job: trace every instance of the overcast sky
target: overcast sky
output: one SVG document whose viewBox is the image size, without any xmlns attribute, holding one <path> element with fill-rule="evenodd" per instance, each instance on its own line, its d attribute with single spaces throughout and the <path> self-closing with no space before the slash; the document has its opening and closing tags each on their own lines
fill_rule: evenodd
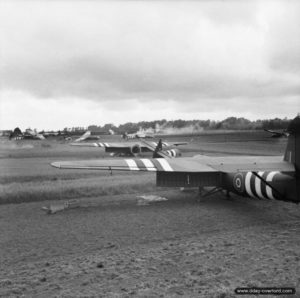
<svg viewBox="0 0 300 298">
<path fill-rule="evenodd" d="M 229 116 L 245 117 L 251 119 L 282 117 L 293 118 L 300 110 L 300 1 L 168 1 L 22 1 L 0 0 L 0 129 L 24 128 L 52 129 L 93 124 L 135 122 L 143 120 L 171 119 L 210 119 L 221 120 Z"/>
</svg>

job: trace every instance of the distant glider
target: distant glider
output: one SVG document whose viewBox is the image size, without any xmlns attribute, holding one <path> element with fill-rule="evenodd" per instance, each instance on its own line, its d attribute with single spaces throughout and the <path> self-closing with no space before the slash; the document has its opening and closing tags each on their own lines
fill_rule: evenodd
<svg viewBox="0 0 300 298">
<path fill-rule="evenodd" d="M 23 135 L 24 139 L 31 139 L 44 140 L 45 138 L 42 134 L 38 133 L 37 132 L 32 130 L 33 129 L 26 129 Z"/>
<path fill-rule="evenodd" d="M 154 133 L 145 131 L 141 129 L 140 130 L 134 133 L 129 133 L 125 132 L 122 137 L 125 139 L 125 140 L 138 138 L 139 139 L 154 138 Z"/>
<path fill-rule="evenodd" d="M 91 135 L 91 131 L 86 131 L 82 136 L 74 140 L 74 142 L 82 142 L 86 140 L 98 140 L 101 139 L 97 136 L 95 136 Z"/>
<path fill-rule="evenodd" d="M 289 135 L 289 133 L 285 130 L 281 131 L 277 131 L 266 129 L 263 130 L 265 131 L 272 134 L 271 137 L 273 138 L 288 137 Z"/>
<path fill-rule="evenodd" d="M 173 148 L 174 146 L 185 145 L 188 143 L 186 142 L 162 142 L 161 140 L 158 142 L 142 140 L 138 142 L 115 142 L 109 143 L 111 142 L 85 143 L 71 143 L 70 145 L 74 146 L 87 147 L 96 147 L 105 148 L 105 152 L 110 153 L 114 156 L 133 156 L 137 157 L 141 154 L 148 152 L 154 152 L 162 154 L 166 154 L 171 157 L 177 157 L 181 155 L 181 152 L 177 148 Z"/>
</svg>

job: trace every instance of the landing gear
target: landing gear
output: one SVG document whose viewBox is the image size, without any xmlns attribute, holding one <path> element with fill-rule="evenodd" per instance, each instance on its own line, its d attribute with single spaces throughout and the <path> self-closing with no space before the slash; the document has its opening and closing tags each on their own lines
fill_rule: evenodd
<svg viewBox="0 0 300 298">
<path fill-rule="evenodd" d="M 203 201 L 203 196 L 204 188 L 203 187 L 199 187 L 198 192 L 196 199 L 197 202 L 199 202 Z"/>
<path fill-rule="evenodd" d="M 218 192 L 222 192 L 222 188 L 219 187 L 215 187 L 209 190 L 205 190 L 204 187 L 199 187 L 199 189 L 197 199 L 198 202 L 202 201 L 203 199 Z"/>
<path fill-rule="evenodd" d="M 233 199 L 230 194 L 230 191 L 228 190 L 227 189 L 225 195 L 227 200 L 232 201 Z"/>
<path fill-rule="evenodd" d="M 201 197 L 204 190 L 204 188 L 203 187 L 199 187 L 198 192 L 198 196 L 200 196 Z"/>
<path fill-rule="evenodd" d="M 230 196 L 230 192 L 229 190 L 225 190 L 225 193 L 224 190 L 220 187 L 215 187 L 208 190 L 205 190 L 204 187 L 199 187 L 197 198 L 197 201 L 201 201 L 205 198 L 219 192 L 225 195 L 226 199 L 228 200 L 232 200 L 232 197 Z"/>
<path fill-rule="evenodd" d="M 218 187 L 215 187 L 207 191 L 205 191 L 203 187 L 199 187 L 199 195 L 200 193 L 202 197 L 206 197 L 216 193 L 218 192 L 222 192 L 222 188 Z"/>
</svg>

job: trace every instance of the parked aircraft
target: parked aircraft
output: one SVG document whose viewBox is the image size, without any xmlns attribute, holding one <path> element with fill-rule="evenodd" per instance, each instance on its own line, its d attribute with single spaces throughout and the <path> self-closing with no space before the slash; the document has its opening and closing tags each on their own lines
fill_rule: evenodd
<svg viewBox="0 0 300 298">
<path fill-rule="evenodd" d="M 18 127 L 16 127 L 13 132 L 11 132 L 9 136 L 9 140 L 20 140 L 24 138 L 24 136 L 20 128 Z"/>
<path fill-rule="evenodd" d="M 156 177 L 157 186 L 176 187 L 199 187 L 199 191 L 202 193 L 205 187 L 214 187 L 203 195 L 207 195 L 224 190 L 228 193 L 232 192 L 242 196 L 271 200 L 275 199 L 300 203 L 300 118 L 298 115 L 290 124 L 288 128 L 288 142 L 284 156 L 250 156 L 235 156 L 217 157 L 199 156 L 174 159 L 170 158 L 137 159 L 97 160 L 69 161 L 55 162 L 51 164 L 54 167 L 62 169 L 80 169 L 132 171 L 143 171 L 156 172 L 157 178 Z"/>
<path fill-rule="evenodd" d="M 91 131 L 86 131 L 83 135 L 75 140 L 73 141 L 76 142 L 81 142 L 87 140 L 97 140 L 101 139 L 97 136 L 95 136 L 91 135 Z"/>
<path fill-rule="evenodd" d="M 45 138 L 42 134 L 38 133 L 34 130 L 30 129 L 31 128 L 26 129 L 24 133 L 17 127 L 18 128 L 15 128 L 13 132 L 9 135 L 9 139 L 12 140 L 21 140 L 25 139 L 40 140 L 44 140 Z"/>
<path fill-rule="evenodd" d="M 127 140 L 129 139 L 140 138 L 144 138 L 142 139 L 149 138 L 154 138 L 154 133 L 147 132 L 143 130 L 140 129 L 140 130 L 134 133 L 127 134 L 129 133 L 125 132 L 122 137 Z"/>
<path fill-rule="evenodd" d="M 59 131 L 40 131 L 39 134 L 40 134 L 47 138 L 48 137 L 64 136 L 68 136 L 69 135 L 66 131 L 62 131 L 58 130 Z"/>
<path fill-rule="evenodd" d="M 265 131 L 272 134 L 271 137 L 273 138 L 288 137 L 289 133 L 285 130 L 281 131 L 277 131 L 265 129 L 263 130 Z"/>
<path fill-rule="evenodd" d="M 29 128 L 30 129 L 26 129 L 23 135 L 23 138 L 26 139 L 36 139 L 43 140 L 46 138 L 41 134 L 36 132 Z"/>
<path fill-rule="evenodd" d="M 164 153 L 171 157 L 176 157 L 181 156 L 181 152 L 176 148 L 171 147 L 182 145 L 186 145 L 188 142 L 163 142 L 160 140 L 159 142 L 140 140 L 142 141 L 136 142 L 120 142 L 114 143 L 116 142 L 110 143 L 105 142 L 91 143 L 71 143 L 70 145 L 74 146 L 87 147 L 96 147 L 105 148 L 105 152 L 111 153 L 111 155 L 116 156 L 138 156 L 144 153 L 149 152 L 160 152 L 160 155 Z"/>
</svg>

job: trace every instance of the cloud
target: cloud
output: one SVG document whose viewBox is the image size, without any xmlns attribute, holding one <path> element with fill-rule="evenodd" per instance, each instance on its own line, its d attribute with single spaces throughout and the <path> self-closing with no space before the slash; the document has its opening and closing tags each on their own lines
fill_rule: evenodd
<svg viewBox="0 0 300 298">
<path fill-rule="evenodd" d="M 192 116 L 195 107 L 202 106 L 213 108 L 217 107 L 222 114 L 229 110 L 236 113 L 254 114 L 256 105 L 273 100 L 278 104 L 288 100 L 293 107 L 299 107 L 297 99 L 300 89 L 299 59 L 300 55 L 300 13 L 299 4 L 295 1 L 256 1 L 250 2 L 226 1 L 198 1 L 184 2 L 130 1 L 126 2 L 110 1 L 28 1 L 24 2 L 2 1 L 0 13 L 0 37 L 3 45 L 0 60 L 1 91 L 10 91 L 20 94 L 28 94 L 37 101 L 53 100 L 60 104 L 67 99 L 73 98 L 82 102 L 82 107 L 88 107 L 91 102 L 112 112 L 123 107 L 133 114 L 133 106 L 150 104 L 155 101 L 159 107 L 171 102 L 178 114 L 183 109 Z M 271 106 L 271 111 L 277 111 Z"/>
<path fill-rule="evenodd" d="M 268 27 L 268 33 L 266 37 L 266 47 L 269 55 L 268 58 L 268 63 L 271 69 L 279 73 L 288 73 L 292 75 L 296 75 L 299 79 L 300 69 L 300 40 L 299 36 L 300 32 L 300 1 L 289 1 L 283 5 L 283 3 L 277 2 L 277 6 L 273 7 L 269 5 L 268 9 L 273 9 L 277 7 L 277 12 L 273 14 L 272 25 Z"/>
</svg>

